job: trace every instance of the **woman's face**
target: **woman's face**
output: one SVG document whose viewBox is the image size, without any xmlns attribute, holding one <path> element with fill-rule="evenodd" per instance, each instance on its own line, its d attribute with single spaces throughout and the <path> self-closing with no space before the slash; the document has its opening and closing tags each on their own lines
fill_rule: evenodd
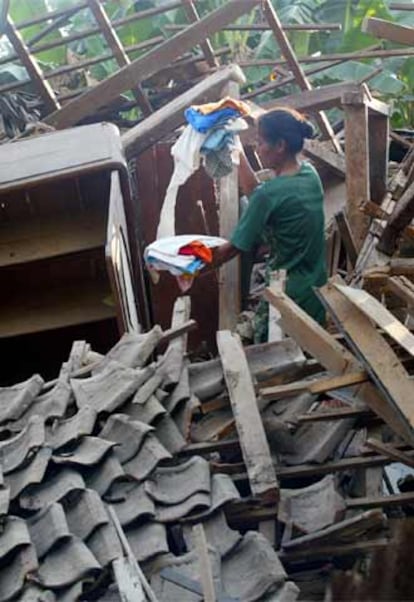
<svg viewBox="0 0 414 602">
<path fill-rule="evenodd" d="M 285 144 L 283 140 L 278 141 L 276 144 L 271 144 L 265 140 L 259 131 L 257 139 L 257 151 L 258 153 L 264 168 L 272 168 L 276 167 L 282 163 L 285 152 Z"/>
</svg>

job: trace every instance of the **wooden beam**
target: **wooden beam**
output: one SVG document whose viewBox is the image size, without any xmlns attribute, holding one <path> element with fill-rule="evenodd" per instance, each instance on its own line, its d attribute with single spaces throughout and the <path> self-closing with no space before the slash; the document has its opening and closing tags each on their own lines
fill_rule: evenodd
<svg viewBox="0 0 414 602">
<path fill-rule="evenodd" d="M 389 540 L 386 538 L 380 538 L 371 540 L 331 545 L 315 546 L 309 549 L 303 550 L 298 550 L 280 553 L 279 555 L 282 561 L 287 562 L 292 562 L 309 559 L 336 557 L 349 556 L 355 556 L 367 554 L 371 554 L 376 551 L 386 549 L 389 545 Z"/>
<path fill-rule="evenodd" d="M 370 219 L 360 211 L 360 203 L 370 199 L 369 152 L 368 117 L 368 107 L 364 104 L 345 103 L 344 105 L 345 119 L 345 144 L 347 200 L 347 215 L 358 253 L 359 252 L 368 231 Z"/>
<path fill-rule="evenodd" d="M 332 314 L 337 326 L 341 330 L 362 364 L 375 382 L 383 396 L 382 404 L 370 405 L 371 409 L 376 413 L 398 434 L 410 443 L 414 443 L 414 412 L 412 402 L 413 383 L 394 352 L 368 318 L 330 283 L 316 292 Z"/>
<path fill-rule="evenodd" d="M 409 186 L 405 191 L 397 202 L 391 215 L 385 227 L 377 246 L 378 250 L 388 255 L 392 255 L 394 252 L 397 245 L 398 239 L 405 227 L 407 227 L 411 222 L 414 216 L 414 182 Z"/>
<path fill-rule="evenodd" d="M 285 58 L 298 84 L 302 91 L 310 91 L 312 87 L 304 72 L 284 31 L 278 16 L 270 0 L 263 0 L 263 9 L 265 17 L 271 28 L 278 44 L 282 54 Z M 316 118 L 323 137 L 329 139 L 332 143 L 334 150 L 341 154 L 342 150 L 331 126 L 325 114 L 319 113 Z"/>
<path fill-rule="evenodd" d="M 368 381 L 368 376 L 365 372 L 361 371 L 359 372 L 348 372 L 342 375 L 328 378 L 321 378 L 313 380 L 298 381 L 293 383 L 271 387 L 267 387 L 260 390 L 261 397 L 265 400 L 276 400 L 297 395 L 304 392 L 308 392 L 314 394 L 319 394 Z"/>
<path fill-rule="evenodd" d="M 209 66 L 214 68 L 219 66 L 219 63 L 215 56 L 213 47 L 208 37 L 205 41 L 200 44 L 202 50 L 205 58 Z M 187 17 L 191 23 L 199 22 L 200 18 L 196 6 L 192 0 L 182 0 L 182 5 Z"/>
<path fill-rule="evenodd" d="M 403 493 L 385 496 L 377 496 L 347 499 L 346 502 L 347 509 L 366 509 L 382 507 L 393 507 L 397 506 L 410 505 L 414 504 L 414 492 L 409 492 L 407 493 Z"/>
<path fill-rule="evenodd" d="M 218 275 L 219 295 L 219 330 L 235 330 L 237 319 L 241 309 L 240 257 L 236 258 L 220 267 Z M 225 239 L 229 239 L 239 220 L 239 199 L 238 176 L 238 166 L 233 166 L 232 173 L 220 179 L 218 186 L 219 235 Z M 239 84 L 230 80 L 223 89 L 222 96 L 229 96 L 233 98 L 239 98 Z"/>
<path fill-rule="evenodd" d="M 115 58 L 120 68 L 130 65 L 130 60 L 116 32 L 113 27 L 104 7 L 99 0 L 89 0 L 89 7 L 93 14 L 95 19 L 99 26 L 103 35 Z M 137 83 L 137 87 L 132 88 L 132 92 L 140 107 L 144 115 L 152 114 L 152 107 L 141 85 Z"/>
<path fill-rule="evenodd" d="M 231 81 L 242 83 L 246 81 L 243 73 L 237 65 L 230 65 L 219 70 L 174 99 L 122 135 L 122 142 L 126 153 L 128 157 L 139 154 L 185 122 L 184 111 L 188 106 L 213 100 L 218 96 L 226 82 Z"/>
<path fill-rule="evenodd" d="M 414 28 L 393 23 L 385 20 L 372 17 L 366 17 L 363 22 L 361 28 L 363 32 L 376 37 L 400 44 L 404 44 L 410 46 L 414 46 Z"/>
<path fill-rule="evenodd" d="M 182 32 L 165 41 L 161 46 L 148 52 L 114 74 L 81 96 L 69 102 L 61 109 L 48 117 L 47 122 L 60 129 L 74 125 L 91 113 L 108 104 L 124 91 L 135 86 L 164 67 L 185 52 L 206 39 L 226 24 L 234 20 L 253 9 L 261 0 L 231 0 Z"/>
<path fill-rule="evenodd" d="M 297 421 L 301 423 L 320 421 L 341 420 L 341 419 L 354 417 L 359 418 L 371 418 L 375 415 L 371 412 L 372 411 L 349 407 L 350 408 L 338 408 L 337 410 L 317 411 L 299 415 Z"/>
<path fill-rule="evenodd" d="M 306 90 L 298 93 L 282 97 L 276 101 L 274 100 L 266 101 L 260 105 L 269 111 L 276 106 L 284 105 L 304 112 L 316 112 L 337 107 L 341 107 L 343 94 L 347 92 L 359 92 L 360 86 L 354 82 L 346 82 L 344 83 L 331 84 L 318 88 Z"/>
<path fill-rule="evenodd" d="M 358 256 L 354 239 L 349 223 L 345 214 L 344 209 L 335 214 L 335 219 L 342 242 L 345 248 L 348 259 L 352 268 L 354 268 L 356 264 Z"/>
<path fill-rule="evenodd" d="M 395 447 L 394 445 L 385 443 L 377 439 L 373 438 L 368 438 L 365 444 L 366 447 L 375 452 L 390 457 L 393 461 L 397 462 L 402 463 L 414 469 L 414 458 L 410 456 L 404 452 Z"/>
<path fill-rule="evenodd" d="M 388 179 L 389 149 L 389 115 L 385 115 L 376 111 L 370 110 L 368 117 L 369 153 L 370 198 L 379 205 L 382 201 L 387 191 Z"/>
<path fill-rule="evenodd" d="M 390 10 L 409 11 L 414 11 L 414 4 L 405 3 L 397 2 L 391 2 L 389 6 Z"/>
<path fill-rule="evenodd" d="M 35 88 L 42 99 L 47 112 L 55 111 L 61 108 L 59 104 L 53 90 L 48 82 L 45 81 L 42 71 L 36 61 L 31 54 L 22 37 L 16 28 L 10 16 L 7 18 L 6 30 L 6 34 L 16 53 L 29 75 Z"/>
<path fill-rule="evenodd" d="M 342 27 L 341 23 L 296 23 L 292 24 L 283 24 L 282 26 L 284 31 L 308 31 L 312 32 L 321 31 L 341 31 Z M 268 23 L 255 23 L 250 25 L 242 24 L 238 24 L 228 25 L 222 28 L 222 31 L 271 31 L 271 28 Z M 164 26 L 166 31 L 179 31 L 185 28 L 187 25 L 177 24 L 168 24 Z"/>
<path fill-rule="evenodd" d="M 410 308 L 414 308 L 414 284 L 404 276 L 393 276 L 387 280 L 387 284 L 386 285 L 387 289 L 404 301 L 408 306 Z"/>
<path fill-rule="evenodd" d="M 278 500 L 278 484 L 272 460 L 261 417 L 257 406 L 256 397 L 247 361 L 239 336 L 228 331 L 218 331 L 217 336 L 217 345 L 223 367 L 224 376 L 228 391 L 239 437 L 242 453 L 249 476 L 249 481 L 252 494 L 274 505 Z"/>
</svg>

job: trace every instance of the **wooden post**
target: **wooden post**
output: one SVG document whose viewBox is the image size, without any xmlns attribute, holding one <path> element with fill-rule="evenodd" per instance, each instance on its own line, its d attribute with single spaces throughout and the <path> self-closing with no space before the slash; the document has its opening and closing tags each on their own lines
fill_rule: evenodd
<svg viewBox="0 0 414 602">
<path fill-rule="evenodd" d="M 241 308 L 240 258 L 236 258 L 225 264 L 219 269 L 219 329 L 227 329 L 231 330 L 235 328 L 237 317 Z M 219 216 L 219 234 L 224 238 L 228 239 L 238 222 L 239 214 L 238 173 L 238 169 L 235 165 L 231 174 L 220 179 L 218 186 L 218 192 L 219 200 L 218 204 Z M 222 96 L 230 96 L 234 98 L 239 98 L 239 83 L 230 80 L 224 87 L 222 92 Z"/>
<path fill-rule="evenodd" d="M 368 121 L 369 135 L 369 167 L 370 189 L 370 199 L 380 205 L 387 191 L 388 177 L 389 147 L 389 115 L 374 111 L 369 111 Z"/>
<path fill-rule="evenodd" d="M 348 200 L 347 211 L 349 222 L 357 250 L 360 250 L 368 230 L 370 221 L 368 216 L 364 215 L 360 209 L 361 203 L 370 200 L 370 173 L 368 123 L 368 108 L 366 104 L 352 95 L 344 94 L 343 103 L 345 114 L 346 183 Z"/>
</svg>

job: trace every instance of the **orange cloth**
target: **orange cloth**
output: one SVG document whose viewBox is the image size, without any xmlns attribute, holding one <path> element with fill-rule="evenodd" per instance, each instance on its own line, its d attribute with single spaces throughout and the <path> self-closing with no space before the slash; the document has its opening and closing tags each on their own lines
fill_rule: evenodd
<svg viewBox="0 0 414 602">
<path fill-rule="evenodd" d="M 220 101 L 198 105 L 192 105 L 192 107 L 202 114 L 205 115 L 224 108 L 232 108 L 240 111 L 242 116 L 248 116 L 251 112 L 250 106 L 246 103 L 240 100 L 237 100 L 230 97 L 226 97 Z"/>
<path fill-rule="evenodd" d="M 181 255 L 193 255 L 201 260 L 205 263 L 209 264 L 212 262 L 213 256 L 212 250 L 201 242 L 196 240 L 180 248 L 178 254 Z"/>
</svg>

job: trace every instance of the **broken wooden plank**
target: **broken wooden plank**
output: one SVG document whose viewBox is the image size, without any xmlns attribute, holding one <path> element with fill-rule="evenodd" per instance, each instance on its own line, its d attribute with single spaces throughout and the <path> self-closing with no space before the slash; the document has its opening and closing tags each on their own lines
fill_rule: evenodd
<svg viewBox="0 0 414 602">
<path fill-rule="evenodd" d="M 346 216 L 344 210 L 342 210 L 335 214 L 335 219 L 340 235 L 342 241 L 345 248 L 348 259 L 352 267 L 355 267 L 357 260 L 358 256 L 354 239 L 353 234 Z"/>
<path fill-rule="evenodd" d="M 394 252 L 397 245 L 398 239 L 405 227 L 409 226 L 414 216 L 414 182 L 409 186 L 405 191 L 397 202 L 391 215 L 388 220 L 383 232 L 377 245 L 378 250 L 388 255 L 392 255 Z"/>
<path fill-rule="evenodd" d="M 205 532 L 202 524 L 200 523 L 193 526 L 193 536 L 195 541 L 197 554 L 198 556 L 200 571 L 200 580 L 202 585 L 203 595 L 204 602 L 216 602 L 215 586 L 214 584 L 212 567 L 211 565 Z"/>
<path fill-rule="evenodd" d="M 305 140 L 303 152 L 310 159 L 319 163 L 323 166 L 327 167 L 337 175 L 342 178 L 344 178 L 346 174 L 346 165 L 344 156 L 334 152 L 327 148 L 326 149 L 326 144 L 318 140 Z"/>
<path fill-rule="evenodd" d="M 286 562 L 293 562 L 307 559 L 311 559 L 347 556 L 355 556 L 359 555 L 370 554 L 378 550 L 383 550 L 389 546 L 389 541 L 386 537 L 364 541 L 335 545 L 315 546 L 310 549 L 304 550 L 297 550 L 290 552 L 284 552 L 280 553 L 280 558 Z"/>
<path fill-rule="evenodd" d="M 385 307 L 374 297 L 367 292 L 363 290 L 341 285 L 335 283 L 335 287 L 353 304 L 360 310 L 371 320 L 375 322 L 378 326 L 411 355 L 414 356 L 414 335 L 409 331 L 407 327 L 403 324 Z"/>
<path fill-rule="evenodd" d="M 312 87 L 304 72 L 284 31 L 278 16 L 270 0 L 263 0 L 262 4 L 264 15 L 272 30 L 280 49 L 288 64 L 290 69 L 295 77 L 297 83 L 302 91 L 310 91 Z M 317 122 L 323 137 L 330 140 L 335 151 L 341 154 L 342 150 L 328 119 L 324 113 L 318 113 L 316 117 Z"/>
<path fill-rule="evenodd" d="M 366 17 L 363 22 L 361 28 L 363 32 L 376 37 L 401 44 L 404 44 L 410 46 L 414 46 L 414 28 L 402 25 L 381 19 L 372 17 Z"/>
<path fill-rule="evenodd" d="M 311 412 L 307 414 L 302 414 L 297 417 L 297 421 L 300 423 L 312 422 L 316 421 L 333 420 L 340 420 L 346 418 L 354 417 L 361 418 L 370 418 L 374 416 L 374 415 L 371 411 L 357 408 L 338 408 L 337 410 L 325 411 L 317 411 Z"/>
<path fill-rule="evenodd" d="M 377 439 L 373 438 L 368 438 L 365 444 L 366 447 L 376 452 L 389 457 L 396 462 L 402 463 L 414 469 L 414 459 L 407 454 L 395 447 L 394 445 L 385 443 Z"/>
<path fill-rule="evenodd" d="M 368 381 L 368 374 L 362 370 L 358 372 L 347 372 L 339 376 L 328 378 L 321 378 L 314 380 L 299 381 L 285 385 L 264 388 L 260 390 L 261 397 L 266 400 L 271 400 L 273 401 L 287 397 L 294 396 L 304 392 L 308 392 L 314 394 L 318 394 Z"/>
<path fill-rule="evenodd" d="M 351 347 L 377 385 L 384 397 L 381 403 L 370 406 L 392 429 L 410 443 L 414 442 L 414 411 L 411 401 L 413 390 L 413 384 L 395 353 L 385 340 L 372 324 L 370 320 L 330 283 L 316 292 L 331 313 L 338 327 L 343 333 Z"/>
<path fill-rule="evenodd" d="M 242 84 L 246 81 L 242 71 L 237 65 L 229 65 L 210 75 L 194 86 L 168 103 L 122 135 L 122 141 L 124 149 L 128 157 L 139 154 L 185 122 L 184 111 L 188 106 L 214 100 L 218 97 L 225 83 L 232 80 Z"/>
<path fill-rule="evenodd" d="M 252 381 L 248 365 L 239 336 L 228 331 L 218 331 L 217 336 L 217 343 L 232 407 L 240 440 L 240 444 L 248 473 L 251 490 L 253 494 L 270 503 L 276 503 L 278 499 L 278 484 L 267 441 L 261 417 L 259 413 Z"/>
<path fill-rule="evenodd" d="M 403 276 L 394 276 L 387 279 L 386 285 L 387 289 L 404 301 L 408 306 L 410 308 L 414 307 L 414 284 L 407 278 Z"/>
<path fill-rule="evenodd" d="M 158 71 L 179 56 L 204 40 L 223 26 L 252 10 L 261 0 L 231 0 L 221 7 L 215 10 L 199 21 L 191 25 L 184 31 L 167 40 L 160 46 L 148 52 L 106 79 L 84 94 L 67 103 L 63 108 L 49 116 L 46 122 L 60 129 L 74 125 L 91 113 L 113 101 L 121 93 L 135 86 Z"/>
<path fill-rule="evenodd" d="M 234 330 L 241 307 L 240 261 L 239 256 L 228 262 L 220 267 L 218 280 L 219 288 L 219 330 Z M 233 169 L 230 174 L 220 179 L 218 189 L 219 235 L 229 240 L 239 220 L 239 203 L 238 170 L 237 166 L 233 165 Z M 239 98 L 240 94 L 239 85 L 236 81 L 230 81 L 223 87 L 222 97 L 229 96 L 233 98 Z"/>
</svg>

